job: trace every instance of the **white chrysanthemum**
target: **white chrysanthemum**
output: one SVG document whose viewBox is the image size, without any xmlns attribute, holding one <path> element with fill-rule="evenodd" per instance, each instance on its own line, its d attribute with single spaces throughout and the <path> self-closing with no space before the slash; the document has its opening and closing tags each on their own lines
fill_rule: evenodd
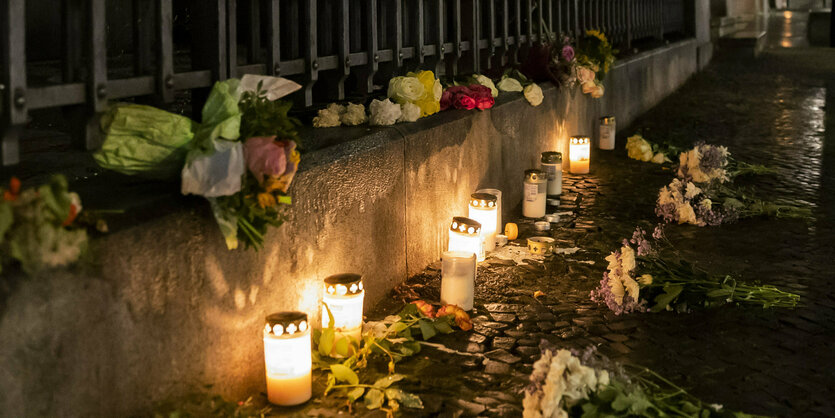
<svg viewBox="0 0 835 418">
<path fill-rule="evenodd" d="M 502 91 L 509 92 L 522 92 L 524 88 L 519 81 L 511 77 L 506 77 L 501 79 L 497 85 L 497 88 Z"/>
<path fill-rule="evenodd" d="M 417 77 L 398 76 L 391 79 L 389 83 L 388 93 L 388 97 L 398 103 L 403 104 L 409 102 L 414 102 L 420 100 L 424 94 L 424 86 Z"/>
<path fill-rule="evenodd" d="M 313 126 L 316 128 L 332 127 L 336 127 L 341 125 L 340 118 L 340 114 L 336 111 L 331 110 L 332 103 L 328 108 L 319 110 L 317 116 L 313 118 Z"/>
<path fill-rule="evenodd" d="M 401 115 L 401 108 L 399 104 L 394 103 L 387 99 L 382 101 L 374 99 L 369 106 L 370 117 L 369 120 L 370 125 L 382 126 L 393 125 Z"/>
<path fill-rule="evenodd" d="M 368 119 L 366 113 L 365 106 L 361 104 L 347 104 L 346 111 L 342 114 L 340 119 L 342 123 L 346 125 L 351 126 L 359 125 L 365 123 Z"/>
<path fill-rule="evenodd" d="M 336 103 L 332 103 L 327 106 L 327 110 L 331 112 L 335 113 L 341 116 L 342 114 L 346 112 L 346 106 Z"/>
<path fill-rule="evenodd" d="M 691 182 L 688 182 L 685 189 L 685 198 L 688 199 L 692 199 L 699 195 L 702 192 L 701 189 Z"/>
<path fill-rule="evenodd" d="M 498 96 L 499 92 L 492 80 L 488 77 L 483 75 L 477 74 L 473 76 L 477 83 L 483 86 L 490 88 L 491 93 L 494 98 Z"/>
<path fill-rule="evenodd" d="M 662 187 L 659 193 L 658 204 L 663 205 L 671 203 L 675 203 L 673 199 L 672 194 L 668 186 L 663 186 L 665 187 Z"/>
<path fill-rule="evenodd" d="M 621 265 L 625 274 L 627 274 L 633 271 L 636 267 L 635 251 L 633 250 L 631 246 L 623 246 L 621 250 Z"/>
<path fill-rule="evenodd" d="M 420 107 L 414 104 L 410 103 L 406 103 L 401 105 L 401 115 L 397 122 L 414 122 L 420 118 L 421 112 Z"/>
<path fill-rule="evenodd" d="M 533 83 L 525 87 L 523 91 L 523 94 L 527 101 L 533 106 L 537 106 L 541 104 L 544 98 L 543 92 L 541 88 L 537 84 Z"/>
</svg>

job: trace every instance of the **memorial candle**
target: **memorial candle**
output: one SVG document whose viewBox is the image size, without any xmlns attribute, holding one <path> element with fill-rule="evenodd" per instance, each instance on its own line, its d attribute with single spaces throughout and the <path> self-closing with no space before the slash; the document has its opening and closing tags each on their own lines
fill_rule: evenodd
<svg viewBox="0 0 835 418">
<path fill-rule="evenodd" d="M 589 172 L 590 160 L 590 141 L 588 137 L 584 136 L 574 136 L 570 138 L 569 143 L 570 172 L 576 174 L 584 174 Z"/>
<path fill-rule="evenodd" d="M 454 217 L 449 229 L 449 240 L 448 251 L 458 251 L 469 252 L 475 254 L 478 261 L 483 261 L 485 257 L 482 244 L 481 231 L 482 225 L 478 222 L 472 219 L 465 217 Z"/>
<path fill-rule="evenodd" d="M 287 406 L 302 404 L 311 398 L 312 391 L 311 368 L 312 370 L 311 340 L 307 317 L 307 314 L 300 312 L 282 312 L 269 315 L 266 319 L 266 324 L 264 330 L 264 345 L 268 401 L 276 405 Z"/>
<path fill-rule="evenodd" d="M 363 318 L 364 288 L 361 275 L 355 274 L 340 274 L 329 276 L 324 279 L 324 290 L 322 312 L 322 327 L 326 328 L 330 322 L 325 305 L 329 308 L 334 319 L 335 337 L 335 342 L 342 338 L 349 338 L 358 345 L 361 339 Z"/>
<path fill-rule="evenodd" d="M 470 198 L 469 203 L 469 218 L 479 222 L 482 226 L 482 239 L 483 251 L 487 252 L 492 251 L 495 247 L 495 236 L 497 232 L 497 199 L 495 195 L 484 193 L 473 193 Z"/>
<path fill-rule="evenodd" d="M 473 306 L 474 283 L 476 275 L 476 256 L 470 252 L 452 251 L 443 252 L 442 264 L 441 303 L 455 305 L 467 311 L 472 310 Z"/>
</svg>

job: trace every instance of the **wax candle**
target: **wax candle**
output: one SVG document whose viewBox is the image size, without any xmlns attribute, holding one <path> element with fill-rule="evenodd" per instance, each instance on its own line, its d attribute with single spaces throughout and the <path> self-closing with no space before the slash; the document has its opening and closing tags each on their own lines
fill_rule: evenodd
<svg viewBox="0 0 835 418">
<path fill-rule="evenodd" d="M 449 229 L 449 240 L 448 251 L 458 251 L 469 252 L 475 254 L 478 261 L 483 261 L 485 257 L 482 244 L 481 232 L 482 226 L 478 221 L 465 217 L 454 217 Z"/>
<path fill-rule="evenodd" d="M 496 196 L 497 210 L 496 231 L 502 231 L 502 212 L 503 208 L 502 203 L 502 194 L 501 190 L 492 188 L 485 188 L 483 189 L 476 190 L 476 193 L 483 193 L 490 194 Z"/>
<path fill-rule="evenodd" d="M 484 193 L 474 193 L 470 196 L 469 205 L 469 218 L 479 222 L 482 226 L 481 230 L 483 251 L 487 252 L 492 251 L 495 247 L 495 236 L 497 232 L 497 199 L 495 195 Z"/>
<path fill-rule="evenodd" d="M 441 303 L 456 305 L 467 311 L 471 310 L 473 306 L 474 283 L 476 275 L 476 258 L 474 254 L 468 252 L 454 251 L 443 252 L 442 264 Z"/>
<path fill-rule="evenodd" d="M 600 118 L 599 133 L 599 148 L 605 150 L 612 150 L 615 148 L 616 126 L 616 121 L 614 116 L 605 116 Z"/>
<path fill-rule="evenodd" d="M 549 151 L 541 153 L 541 170 L 545 172 L 547 176 L 547 196 L 556 196 L 561 194 L 562 180 L 562 156 L 561 152 Z"/>
<path fill-rule="evenodd" d="M 572 136 L 569 141 L 570 172 L 577 174 L 584 174 L 589 172 L 590 160 L 590 142 L 588 136 Z"/>
<path fill-rule="evenodd" d="M 324 279 L 324 290 L 322 310 L 322 327 L 326 328 L 330 322 L 326 309 L 330 309 L 334 319 L 335 337 L 335 342 L 342 338 L 348 338 L 358 344 L 361 339 L 363 306 L 365 293 L 361 274 L 339 274 L 330 276 Z"/>
<path fill-rule="evenodd" d="M 524 190 L 523 195 L 523 216 L 530 218 L 539 218 L 545 216 L 546 206 L 546 188 L 547 180 L 546 173 L 537 169 L 525 170 Z"/>
<path fill-rule="evenodd" d="M 267 316 L 264 331 L 264 344 L 268 399 L 270 403 L 283 406 L 297 405 L 305 402 L 311 398 L 312 390 L 311 369 L 312 369 L 310 333 L 306 314 L 301 312 L 282 312 Z"/>
</svg>

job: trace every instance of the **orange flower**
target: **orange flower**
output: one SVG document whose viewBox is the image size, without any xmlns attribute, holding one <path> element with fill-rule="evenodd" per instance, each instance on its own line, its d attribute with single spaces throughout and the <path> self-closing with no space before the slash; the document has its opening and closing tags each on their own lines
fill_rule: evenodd
<svg viewBox="0 0 835 418">
<path fill-rule="evenodd" d="M 257 197 L 260 208 L 266 208 L 275 206 L 276 202 L 275 198 L 272 194 L 268 193 L 258 193 Z"/>
<path fill-rule="evenodd" d="M 434 310 L 433 306 L 426 302 L 422 300 L 419 300 L 411 302 L 413 303 L 423 315 L 429 318 L 434 318 Z"/>
<path fill-rule="evenodd" d="M 473 326 L 472 321 L 466 311 L 455 305 L 445 305 L 438 310 L 437 317 L 449 315 L 454 315 L 454 319 L 457 326 L 464 331 L 472 330 Z"/>
<path fill-rule="evenodd" d="M 10 181 L 10 186 L 8 190 L 4 191 L 4 195 L 3 197 L 5 201 L 12 201 L 16 200 L 20 192 L 21 184 L 20 180 L 16 177 L 12 177 Z"/>
</svg>

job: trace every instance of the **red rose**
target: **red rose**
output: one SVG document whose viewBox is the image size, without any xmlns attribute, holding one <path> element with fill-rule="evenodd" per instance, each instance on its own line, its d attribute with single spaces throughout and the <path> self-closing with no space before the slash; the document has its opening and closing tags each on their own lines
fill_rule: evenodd
<svg viewBox="0 0 835 418">
<path fill-rule="evenodd" d="M 495 99 L 493 98 L 491 89 L 485 86 L 481 85 L 473 85 L 469 87 L 471 93 L 471 97 L 475 98 L 476 103 L 476 107 L 481 110 L 488 109 L 492 107 L 495 103 Z"/>
<path fill-rule="evenodd" d="M 454 93 L 449 89 L 443 91 L 442 96 L 440 100 L 440 110 L 442 111 L 447 109 L 453 105 L 454 97 Z"/>
<path fill-rule="evenodd" d="M 458 93 L 455 98 L 455 108 L 460 109 L 471 110 L 475 108 L 477 104 L 476 99 L 470 96 L 463 93 Z"/>
</svg>

